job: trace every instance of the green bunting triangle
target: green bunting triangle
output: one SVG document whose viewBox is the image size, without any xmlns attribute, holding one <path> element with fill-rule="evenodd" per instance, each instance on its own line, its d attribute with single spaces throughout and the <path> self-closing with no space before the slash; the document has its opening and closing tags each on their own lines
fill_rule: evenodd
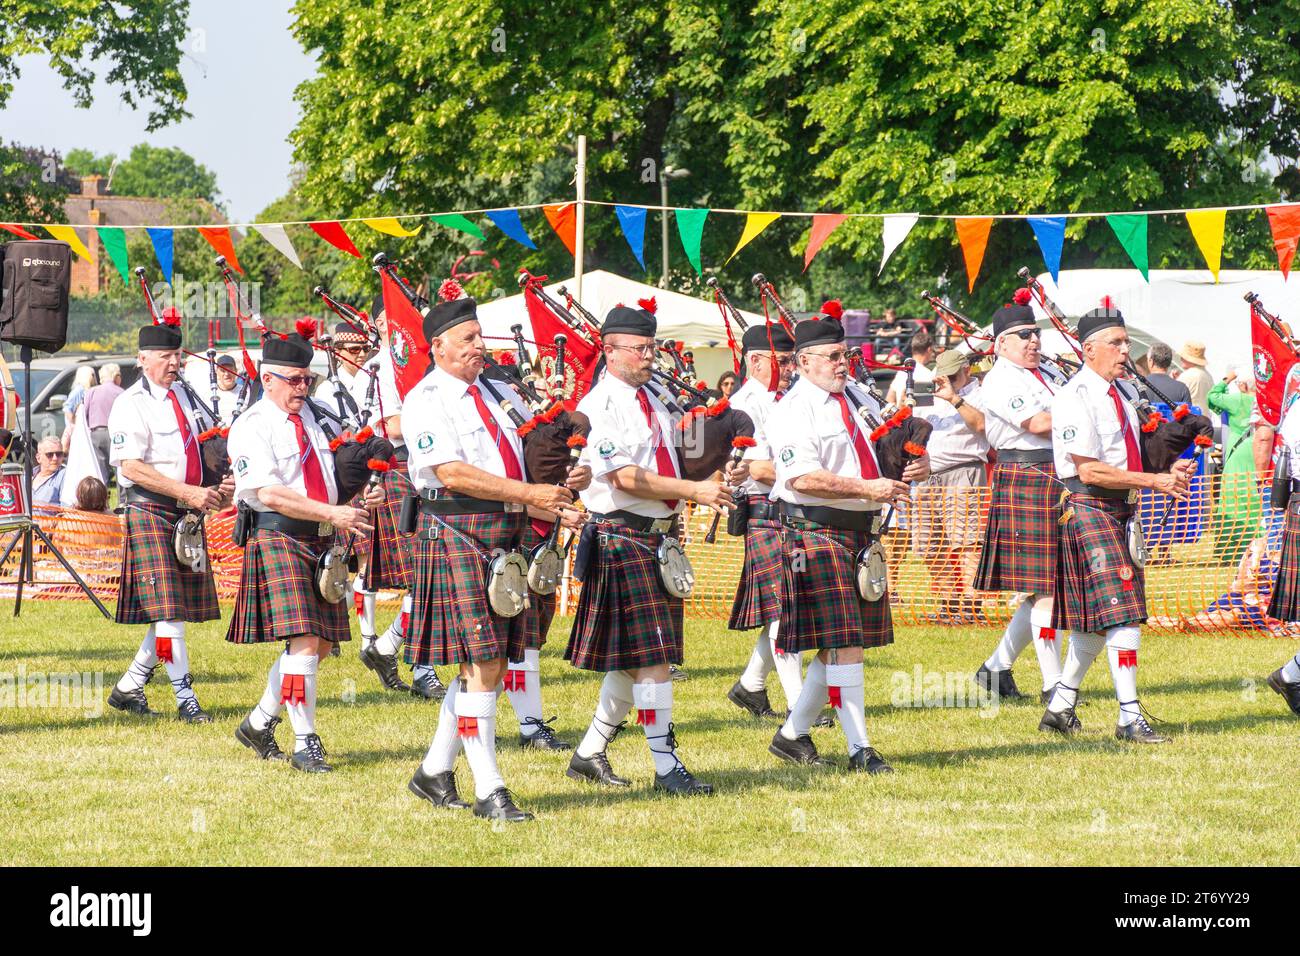
<svg viewBox="0 0 1300 956">
<path fill-rule="evenodd" d="M 127 247 L 124 230 L 114 227 L 97 227 L 99 238 L 113 263 L 126 285 L 131 285 Z"/>
<path fill-rule="evenodd" d="M 438 214 L 430 216 L 430 219 L 439 225 L 468 234 L 479 240 L 485 240 L 485 235 L 478 226 L 465 216 L 458 214 Z"/>
<path fill-rule="evenodd" d="M 1108 223 L 1136 268 L 1141 272 L 1145 280 L 1149 282 L 1148 234 L 1148 223 L 1146 214 L 1121 214 L 1106 216 Z"/>
<path fill-rule="evenodd" d="M 702 275 L 700 252 L 704 223 L 709 213 L 709 209 L 675 209 L 674 213 L 680 239 L 685 253 L 698 275 Z"/>
</svg>

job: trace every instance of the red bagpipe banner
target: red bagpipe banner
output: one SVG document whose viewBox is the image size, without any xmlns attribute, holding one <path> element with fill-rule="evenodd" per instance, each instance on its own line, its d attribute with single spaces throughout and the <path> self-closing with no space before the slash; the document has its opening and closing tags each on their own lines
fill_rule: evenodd
<svg viewBox="0 0 1300 956">
<path fill-rule="evenodd" d="M 386 271 L 380 271 L 384 309 L 387 325 L 388 346 L 392 360 L 397 391 L 403 399 L 417 385 L 427 372 L 429 345 L 423 333 L 423 317 Z"/>
<path fill-rule="evenodd" d="M 1276 426 L 1279 422 L 1284 403 L 1284 389 L 1291 370 L 1297 361 L 1297 356 L 1269 325 L 1251 309 L 1252 364 L 1256 387 L 1257 405 L 1262 415 L 1271 425 Z"/>
<path fill-rule="evenodd" d="M 530 282 L 525 284 L 523 293 L 537 351 L 540 370 L 548 382 L 554 373 L 556 350 L 554 339 L 557 334 L 565 335 L 565 394 L 570 396 L 564 404 L 571 411 L 591 387 L 591 378 L 595 371 L 600 354 L 599 346 L 582 338 L 575 330 L 561 321 L 541 299 Z"/>
</svg>

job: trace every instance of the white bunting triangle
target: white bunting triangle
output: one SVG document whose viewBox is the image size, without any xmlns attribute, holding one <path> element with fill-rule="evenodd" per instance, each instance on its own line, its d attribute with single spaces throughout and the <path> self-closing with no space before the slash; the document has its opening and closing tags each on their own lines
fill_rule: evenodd
<svg viewBox="0 0 1300 956">
<path fill-rule="evenodd" d="M 301 270 L 302 264 L 296 251 L 283 226 L 267 224 L 256 224 L 251 226 L 270 244 Z"/>
<path fill-rule="evenodd" d="M 884 216 L 882 221 L 883 229 L 883 254 L 878 275 L 882 273 L 887 261 L 906 238 L 919 219 L 918 214 L 890 214 Z"/>
</svg>

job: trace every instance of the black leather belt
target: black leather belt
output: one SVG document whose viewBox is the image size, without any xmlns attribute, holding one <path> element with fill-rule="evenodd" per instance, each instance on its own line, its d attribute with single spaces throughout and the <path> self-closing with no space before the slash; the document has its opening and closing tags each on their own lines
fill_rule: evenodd
<svg viewBox="0 0 1300 956">
<path fill-rule="evenodd" d="M 188 510 L 188 506 L 182 504 L 174 497 L 133 485 L 122 489 L 121 494 L 122 502 L 130 504 L 150 504 L 159 505 L 174 511 L 181 511 Z"/>
<path fill-rule="evenodd" d="M 450 494 L 440 489 L 436 491 L 420 491 L 420 509 L 423 513 L 441 516 L 504 513 L 519 513 L 524 511 L 524 506 L 517 503 L 483 499 L 464 495 Z"/>
<path fill-rule="evenodd" d="M 1018 463 L 1047 463 L 1053 461 L 1053 452 L 1051 448 L 1043 449 L 1024 450 L 1020 449 L 997 449 L 997 457 L 999 462 Z"/>
<path fill-rule="evenodd" d="M 251 529 L 279 531 L 294 537 L 323 537 L 332 534 L 335 529 L 331 523 L 291 518 L 276 512 L 263 512 L 253 510 L 251 514 Z"/>
<path fill-rule="evenodd" d="M 408 460 L 409 455 L 406 444 L 394 445 L 394 456 L 398 462 L 405 464 Z"/>
<path fill-rule="evenodd" d="M 1136 497 L 1136 490 L 1124 489 L 1113 489 L 1084 483 L 1077 477 L 1064 478 L 1063 482 L 1072 493 L 1101 498 L 1121 500 L 1129 500 L 1131 495 Z"/>
<path fill-rule="evenodd" d="M 777 504 L 766 498 L 758 498 L 750 497 L 748 504 L 748 515 L 750 519 L 765 520 L 779 520 L 779 508 Z"/>
<path fill-rule="evenodd" d="M 107 425 L 103 426 L 91 426 L 89 431 L 107 430 Z"/>
<path fill-rule="evenodd" d="M 780 502 L 780 515 L 782 522 L 790 527 L 800 530 L 799 525 L 791 522 L 798 522 L 841 530 L 878 534 L 879 511 L 852 511 L 826 506 L 806 506 Z"/>
<path fill-rule="evenodd" d="M 674 530 L 677 520 L 675 515 L 665 518 L 656 518 L 639 515 L 623 510 L 619 510 L 614 512 L 603 514 L 592 513 L 589 520 L 597 523 L 609 523 L 624 526 L 641 533 L 649 533 L 665 534 L 670 533 Z"/>
</svg>

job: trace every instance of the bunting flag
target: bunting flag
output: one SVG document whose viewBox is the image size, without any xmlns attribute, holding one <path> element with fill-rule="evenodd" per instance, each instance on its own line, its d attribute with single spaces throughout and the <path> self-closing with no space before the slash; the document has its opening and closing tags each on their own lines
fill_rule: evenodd
<svg viewBox="0 0 1300 956">
<path fill-rule="evenodd" d="M 616 205 L 615 209 L 616 215 L 625 238 L 643 271 L 646 269 L 644 258 L 644 244 L 647 210 L 639 207 Z"/>
<path fill-rule="evenodd" d="M 576 218 L 575 213 L 576 203 L 543 205 L 543 211 L 549 223 L 569 251 L 571 255 L 576 255 Z"/>
<path fill-rule="evenodd" d="M 1252 366 L 1256 387 L 1256 405 L 1265 419 L 1273 426 L 1278 426 L 1284 398 L 1285 385 L 1291 368 L 1296 362 L 1297 357 L 1270 326 L 1251 309 Z"/>
<path fill-rule="evenodd" d="M 170 228 L 151 228 L 146 230 L 150 238 L 157 259 L 166 282 L 170 285 L 173 277 L 173 234 Z"/>
<path fill-rule="evenodd" d="M 891 214 L 883 217 L 882 225 L 883 252 L 878 275 L 882 274 L 888 260 L 906 238 L 919 219 L 918 214 Z"/>
<path fill-rule="evenodd" d="M 1141 273 L 1145 280 L 1149 282 L 1148 231 L 1148 220 L 1146 214 L 1119 214 L 1106 216 L 1106 219 L 1117 239 L 1134 265 Z"/>
<path fill-rule="evenodd" d="M 98 227 L 97 232 L 101 242 L 125 284 L 129 286 L 131 282 L 127 244 L 124 229 L 113 227 Z"/>
<path fill-rule="evenodd" d="M 537 247 L 526 231 L 521 221 L 518 210 L 514 209 L 502 209 L 485 213 L 488 219 L 510 238 L 534 251 Z"/>
<path fill-rule="evenodd" d="M 30 240 L 38 240 L 38 237 L 17 225 L 9 223 L 0 223 L 0 229 L 6 230 L 23 239 Z"/>
<path fill-rule="evenodd" d="M 429 217 L 432 221 L 447 228 L 468 234 L 483 242 L 486 237 L 480 228 L 463 214 L 437 214 Z"/>
<path fill-rule="evenodd" d="M 429 345 L 423 333 L 423 318 L 387 271 L 380 271 L 381 286 L 385 317 L 388 331 L 388 346 L 392 360 L 396 387 L 400 397 L 405 398 L 424 376 L 428 367 Z"/>
<path fill-rule="evenodd" d="M 842 214 L 819 214 L 814 216 L 804 257 L 804 272 L 806 272 L 812 260 L 818 253 L 828 238 L 848 217 Z"/>
<path fill-rule="evenodd" d="M 229 229 L 225 228 L 201 227 L 197 230 L 208 243 L 219 255 L 224 257 L 228 265 L 240 274 L 244 274 L 236 255 Z"/>
<path fill-rule="evenodd" d="M 377 217 L 375 218 L 367 218 L 362 220 L 365 224 L 376 231 L 386 235 L 401 238 L 417 236 L 423 226 L 418 226 L 413 230 L 408 230 L 402 226 L 399 220 L 394 217 Z"/>
<path fill-rule="evenodd" d="M 310 226 L 314 232 L 328 243 L 344 252 L 357 258 L 362 258 L 359 251 L 338 221 L 327 221 L 323 222 L 311 222 Z"/>
<path fill-rule="evenodd" d="M 1226 209 L 1206 209 L 1185 212 L 1185 215 L 1194 238 L 1216 283 L 1218 284 L 1226 216 Z"/>
<path fill-rule="evenodd" d="M 299 269 L 303 268 L 300 258 L 296 250 L 282 225 L 274 224 L 256 224 L 251 227 L 258 232 L 264 240 L 293 263 Z"/>
<path fill-rule="evenodd" d="M 689 209 L 677 208 L 674 213 L 680 241 L 686 256 L 698 275 L 702 275 L 701 257 L 700 253 L 704 223 L 709 213 L 709 209 Z"/>
<path fill-rule="evenodd" d="M 1058 283 L 1066 222 L 1065 216 L 1054 216 L 1050 217 L 1029 217 L 1029 222 L 1045 263 L 1054 283 Z"/>
<path fill-rule="evenodd" d="M 962 251 L 968 278 L 968 292 L 972 291 L 981 267 L 993 221 L 992 217 L 962 217 L 954 221 L 956 231 Z"/>
<path fill-rule="evenodd" d="M 780 218 L 781 213 L 748 213 L 739 241 L 724 264 L 728 263 L 748 244 L 773 222 Z"/>
<path fill-rule="evenodd" d="M 1284 280 L 1289 277 L 1289 270 L 1300 241 L 1300 206 L 1269 206 L 1266 210 L 1277 256 L 1279 267 L 1284 276 Z"/>
<path fill-rule="evenodd" d="M 48 225 L 44 227 L 55 240 L 65 241 L 77 256 L 88 262 L 93 262 L 91 254 L 79 237 L 73 227 L 65 225 Z"/>
</svg>

